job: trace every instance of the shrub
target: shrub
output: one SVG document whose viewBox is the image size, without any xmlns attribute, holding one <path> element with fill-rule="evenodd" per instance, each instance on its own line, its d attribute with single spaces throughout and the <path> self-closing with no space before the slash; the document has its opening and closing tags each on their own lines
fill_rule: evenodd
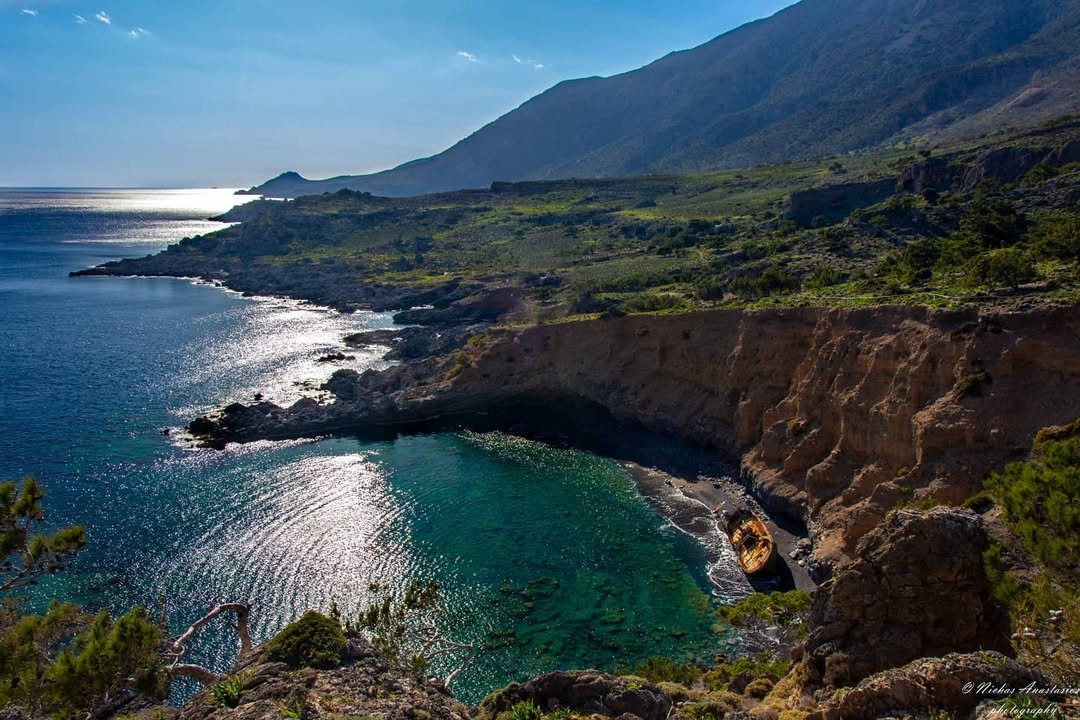
<svg viewBox="0 0 1080 720">
<path fill-rule="evenodd" d="M 822 289 L 826 287 L 836 285 L 842 282 L 843 275 L 826 263 L 820 263 L 814 269 L 808 277 L 805 284 L 809 289 Z"/>
<path fill-rule="evenodd" d="M 234 708 L 238 706 L 242 697 L 245 686 L 252 676 L 251 672 L 232 675 L 227 675 L 211 688 L 211 699 L 214 704 L 228 708 Z"/>
<path fill-rule="evenodd" d="M 757 277 L 743 277 L 737 278 L 731 282 L 731 290 L 741 296 L 749 298 L 758 298 L 795 291 L 799 289 L 801 282 L 799 278 L 778 265 L 771 265 L 765 268 Z"/>
<path fill-rule="evenodd" d="M 809 594 L 797 590 L 767 594 L 757 593 L 751 595 L 732 606 L 719 607 L 715 615 L 722 621 L 737 627 L 750 628 L 761 631 L 768 627 L 779 627 L 781 643 L 787 645 L 804 636 L 806 631 L 806 615 L 810 609 L 811 601 Z"/>
<path fill-rule="evenodd" d="M 779 677 L 786 675 L 790 667 L 790 662 L 779 659 L 768 653 L 762 653 L 752 658 L 739 657 L 715 667 L 705 674 L 702 679 L 706 687 L 712 690 L 727 690 L 730 682 L 737 676 L 748 674 L 754 677 L 768 675 Z"/>
<path fill-rule="evenodd" d="M 655 683 L 663 681 L 678 683 L 685 685 L 692 685 L 704 674 L 702 669 L 690 663 L 679 663 L 668 657 L 658 656 L 653 656 L 635 666 L 633 674 Z"/>
<path fill-rule="evenodd" d="M 691 689 L 682 684 L 668 681 L 661 681 L 656 683 L 661 692 L 670 699 L 673 703 L 677 703 L 700 698 L 702 693 Z"/>
<path fill-rule="evenodd" d="M 1073 214 L 1057 216 L 1042 222 L 1028 235 L 1028 239 L 1034 251 L 1042 257 L 1055 258 L 1067 261 L 1080 260 L 1080 216 Z"/>
<path fill-rule="evenodd" d="M 1056 168 L 1051 167 L 1043 163 L 1039 163 L 1032 168 L 1021 180 L 1021 185 L 1035 185 L 1058 176 L 1059 172 Z"/>
<path fill-rule="evenodd" d="M 512 706 L 506 713 L 506 720 L 541 720 L 541 712 L 539 707 L 532 701 L 521 701 Z"/>
<path fill-rule="evenodd" d="M 639 313 L 654 312 L 679 307 L 683 305 L 683 299 L 675 295 L 659 294 L 641 294 L 632 296 L 626 299 L 624 303 L 624 307 L 627 312 L 634 313 Z"/>
<path fill-rule="evenodd" d="M 1040 561 L 1054 567 L 1074 563 L 1080 548 L 1080 438 L 1070 438 L 1065 440 L 1047 442 L 1037 447 L 1035 457 L 1027 462 L 1009 464 L 1002 473 L 994 473 L 985 485 L 1001 502 L 1010 526 L 1022 539 L 1028 550 Z"/>
<path fill-rule="evenodd" d="M 1027 282 L 1034 280 L 1037 276 L 1034 260 L 1029 253 L 1013 248 L 1005 248 L 981 254 L 972 259 L 966 266 L 966 275 L 969 283 L 976 286 L 1007 286 L 1014 289 Z"/>
<path fill-rule="evenodd" d="M 329 669 L 339 666 L 346 646 L 346 639 L 340 625 L 332 619 L 314 611 L 308 611 L 298 620 L 288 625 L 266 644 L 266 657 L 268 661 L 285 663 L 292 668 L 310 667 L 320 669 Z"/>
<path fill-rule="evenodd" d="M 764 677 L 760 677 L 750 682 L 744 690 L 744 695 L 757 699 L 762 699 L 774 688 L 774 683 L 771 679 Z"/>
<path fill-rule="evenodd" d="M 680 709 L 680 713 L 693 720 L 720 720 L 725 717 L 727 713 L 742 710 L 742 698 L 734 693 L 724 692 L 712 692 L 701 699 Z"/>
<path fill-rule="evenodd" d="M 708 276 L 700 279 L 696 282 L 694 287 L 696 293 L 701 300 L 709 301 L 722 299 L 725 293 L 725 288 L 715 276 Z"/>
</svg>

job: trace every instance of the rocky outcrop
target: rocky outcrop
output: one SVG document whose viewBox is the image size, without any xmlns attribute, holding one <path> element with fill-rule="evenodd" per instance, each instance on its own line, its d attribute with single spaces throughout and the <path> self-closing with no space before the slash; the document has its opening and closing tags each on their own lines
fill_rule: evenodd
<svg viewBox="0 0 1080 720">
<path fill-rule="evenodd" d="M 1073 139 L 1054 145 L 1007 146 L 980 150 L 972 155 L 961 153 L 948 156 L 930 158 L 907 167 L 900 175 L 897 181 L 897 191 L 920 193 L 925 190 L 973 192 L 983 180 L 993 180 L 1003 183 L 1014 183 L 1020 180 L 1036 165 L 1043 164 L 1049 167 L 1059 167 L 1080 160 L 1080 140 Z"/>
<path fill-rule="evenodd" d="M 992 650 L 1008 651 L 1009 620 L 993 603 L 983 569 L 982 554 L 988 544 L 978 516 L 970 510 L 939 508 L 926 512 L 910 509 L 894 512 L 859 542 L 854 558 L 837 565 L 832 581 L 817 591 L 810 619 L 811 630 L 804 653 L 810 680 L 831 687 L 848 686 L 880 670 L 896 667 L 925 656 L 938 656 L 951 651 Z"/>
<path fill-rule="evenodd" d="M 873 720 L 884 717 L 920 717 L 945 710 L 963 712 L 970 711 L 987 699 L 1000 700 L 1012 693 L 1000 692 L 1004 688 L 1011 688 L 1014 692 L 1035 683 L 1047 687 L 1051 686 L 1041 674 L 995 652 L 980 652 L 971 654 L 950 654 L 943 657 L 918 660 L 902 667 L 867 678 L 852 689 L 837 695 L 820 709 L 809 715 L 808 720 Z"/>
<path fill-rule="evenodd" d="M 375 717 L 390 720 L 467 720 L 470 716 L 467 708 L 455 700 L 441 684 L 424 680 L 415 674 L 389 664 L 361 636 L 351 636 L 341 666 L 330 670 L 293 669 L 282 663 L 265 661 L 263 649 L 258 649 L 231 670 L 232 677 L 243 678 L 243 686 L 234 708 L 215 702 L 209 691 L 199 693 L 180 708 L 157 707 L 142 711 L 134 716 L 146 720 L 167 718 L 177 720 L 278 720 L 301 708 L 304 719 L 355 717 Z"/>
<path fill-rule="evenodd" d="M 620 718 L 640 718 L 644 720 L 666 720 L 673 703 L 655 684 L 631 677 L 617 677 L 592 670 L 576 672 L 554 672 L 539 676 L 523 684 L 514 683 L 486 698 L 480 706 L 479 718 L 489 720 L 520 702 L 533 702 L 545 712 L 563 708 L 579 715 L 598 715 Z"/>
<path fill-rule="evenodd" d="M 828 223 L 835 222 L 847 216 L 854 210 L 876 204 L 896 193 L 896 182 L 892 177 L 881 180 L 838 184 L 792 193 L 784 216 L 804 227 L 810 227 L 818 220 Z"/>
</svg>

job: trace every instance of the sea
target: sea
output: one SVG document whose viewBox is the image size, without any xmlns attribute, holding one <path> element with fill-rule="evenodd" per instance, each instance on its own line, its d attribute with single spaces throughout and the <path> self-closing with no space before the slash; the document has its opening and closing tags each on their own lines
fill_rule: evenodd
<svg viewBox="0 0 1080 720">
<path fill-rule="evenodd" d="M 639 494 L 627 472 L 612 460 L 503 434 L 448 433 L 404 436 L 379 443 L 347 438 L 250 443 L 221 451 L 192 448 L 181 439 L 185 422 L 227 402 L 250 401 L 257 392 L 279 403 L 312 394 L 336 367 L 385 368 L 380 349 L 350 350 L 355 359 L 332 365 L 318 361 L 351 331 L 394 327 L 388 313 L 342 313 L 290 300 L 247 297 L 198 281 L 164 278 L 68 278 L 68 272 L 117 258 L 148 255 L 182 239 L 224 227 L 207 219 L 238 203 L 231 190 L 0 189 L 0 481 L 35 475 L 46 488 L 47 526 L 83 525 L 89 542 L 73 566 L 44 581 L 28 599 L 31 610 L 54 598 L 119 613 L 137 604 L 153 609 L 177 632 L 221 601 L 250 602 L 255 640 L 264 640 L 308 609 L 356 615 L 374 599 L 373 583 L 398 592 L 411 580 L 435 580 L 443 591 L 436 619 L 445 636 L 483 648 L 477 660 L 451 689 L 468 704 L 506 683 L 559 668 L 627 669 L 653 654 L 700 661 L 731 649 L 739 639 L 714 631 L 716 595 L 701 544 L 674 528 Z M 224 671 L 236 657 L 236 640 L 222 622 L 194 641 L 186 659 Z M 172 697 L 180 701 L 195 688 L 180 683 Z M 434 670 L 448 671 L 457 659 L 442 657 Z"/>
</svg>

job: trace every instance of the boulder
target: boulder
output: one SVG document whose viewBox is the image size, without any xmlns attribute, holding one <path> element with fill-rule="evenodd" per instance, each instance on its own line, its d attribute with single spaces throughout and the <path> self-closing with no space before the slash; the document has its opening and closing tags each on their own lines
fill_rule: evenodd
<svg viewBox="0 0 1080 720">
<path fill-rule="evenodd" d="M 848 686 L 880 670 L 897 667 L 921 657 L 943 655 L 948 652 L 984 649 L 1008 651 L 1009 618 L 995 604 L 983 569 L 982 554 L 988 542 L 979 517 L 971 510 L 941 507 L 925 512 L 906 508 L 889 514 L 879 526 L 865 536 L 857 546 L 855 557 L 837 566 L 833 580 L 816 593 L 809 624 L 812 629 L 806 644 L 810 680 L 828 687 Z"/>
<path fill-rule="evenodd" d="M 488 696 L 480 705 L 480 718 L 492 718 L 522 701 L 531 701 L 546 711 L 557 708 L 565 708 L 576 713 L 601 715 L 616 718 L 627 715 L 646 720 L 665 720 L 671 708 L 671 701 L 656 685 L 638 678 L 618 677 L 592 670 L 572 672 L 553 672 L 542 675 L 522 684 L 514 683 Z"/>
<path fill-rule="evenodd" d="M 855 687 L 827 701 L 821 709 L 810 716 L 810 720 L 871 720 L 882 717 L 925 716 L 944 709 L 963 712 L 969 711 L 987 699 L 1004 699 L 1010 689 L 1016 691 L 1034 684 L 1045 688 L 1052 686 L 1042 674 L 998 653 L 985 651 L 971 654 L 950 654 L 940 658 L 921 659 L 899 668 L 881 673 L 865 679 Z"/>
</svg>

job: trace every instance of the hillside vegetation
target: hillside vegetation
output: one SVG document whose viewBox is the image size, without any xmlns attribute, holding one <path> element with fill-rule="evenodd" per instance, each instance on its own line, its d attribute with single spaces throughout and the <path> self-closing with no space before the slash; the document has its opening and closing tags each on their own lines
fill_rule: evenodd
<svg viewBox="0 0 1080 720">
<path fill-rule="evenodd" d="M 492 188 L 393 200 L 347 190 L 285 202 L 263 201 L 242 211 L 245 222 L 206 236 L 185 240 L 154 257 L 111 263 L 88 273 L 191 275 L 217 279 L 240 290 L 293 296 L 340 307 L 406 308 L 433 304 L 444 320 L 489 319 L 509 311 L 518 322 L 544 321 L 585 314 L 677 311 L 714 306 L 915 303 L 937 306 L 1077 300 L 1080 247 L 1080 121 L 1063 120 L 1038 129 L 949 148 L 909 148 L 743 170 L 691 175 L 493 184 Z M 432 312 L 404 314 L 409 322 L 430 322 Z"/>
</svg>

